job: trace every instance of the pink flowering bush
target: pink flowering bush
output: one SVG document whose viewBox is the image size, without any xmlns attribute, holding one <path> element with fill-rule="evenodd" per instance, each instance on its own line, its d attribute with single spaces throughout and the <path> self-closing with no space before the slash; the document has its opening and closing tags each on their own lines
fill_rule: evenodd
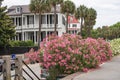
<svg viewBox="0 0 120 80">
<path fill-rule="evenodd" d="M 27 59 L 23 60 L 28 64 L 31 63 L 35 63 L 40 61 L 39 51 L 34 51 L 33 47 L 29 52 L 25 53 L 25 58 Z"/>
<path fill-rule="evenodd" d="M 46 38 L 41 44 L 41 50 L 40 50 L 43 56 L 42 57 L 42 63 L 41 61 L 42 66 L 48 69 L 48 70 L 53 69 L 53 68 L 58 69 L 58 74 L 68 73 L 66 74 L 68 74 L 76 72 L 81 70 L 87 72 L 88 69 L 99 66 L 101 63 L 110 59 L 112 55 L 112 51 L 111 51 L 109 43 L 108 43 L 102 39 L 91 39 L 93 38 L 82 39 L 80 36 L 76 35 L 65 34 L 60 37 L 54 35 Z"/>
</svg>

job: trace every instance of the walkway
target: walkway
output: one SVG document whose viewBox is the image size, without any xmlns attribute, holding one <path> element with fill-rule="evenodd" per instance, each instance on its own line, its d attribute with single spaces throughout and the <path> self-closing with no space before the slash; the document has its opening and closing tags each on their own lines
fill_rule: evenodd
<svg viewBox="0 0 120 80">
<path fill-rule="evenodd" d="M 110 61 L 103 64 L 100 69 L 95 70 L 90 72 L 81 74 L 73 78 L 73 80 L 120 80 L 120 55 L 116 57 L 115 57 Z"/>
</svg>

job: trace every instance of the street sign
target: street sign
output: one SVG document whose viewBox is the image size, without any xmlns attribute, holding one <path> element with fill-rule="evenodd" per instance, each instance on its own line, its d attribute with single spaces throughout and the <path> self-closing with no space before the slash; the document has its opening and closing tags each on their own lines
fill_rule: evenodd
<svg viewBox="0 0 120 80">
<path fill-rule="evenodd" d="M 16 54 L 12 54 L 11 57 L 12 59 L 16 59 Z"/>
</svg>

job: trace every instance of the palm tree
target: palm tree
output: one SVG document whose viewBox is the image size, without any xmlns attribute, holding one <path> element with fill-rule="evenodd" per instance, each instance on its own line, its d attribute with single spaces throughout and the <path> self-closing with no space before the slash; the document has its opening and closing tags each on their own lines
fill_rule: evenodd
<svg viewBox="0 0 120 80">
<path fill-rule="evenodd" d="M 48 5 L 48 0 L 31 0 L 29 7 L 30 7 L 30 11 L 36 14 L 37 12 L 39 15 L 39 26 L 38 39 L 38 48 L 40 48 L 40 44 L 41 30 L 41 14 L 50 10 L 49 3 Z"/>
<path fill-rule="evenodd" d="M 91 33 L 91 29 L 92 31 L 94 24 L 95 26 L 96 20 L 97 13 L 96 10 L 95 10 L 92 8 L 88 8 L 86 11 L 86 12 L 84 20 L 85 28 L 87 32 L 87 33 L 89 37 Z"/>
<path fill-rule="evenodd" d="M 69 14 L 74 14 L 75 10 L 75 4 L 71 1 L 67 0 L 66 2 L 65 0 L 61 8 L 62 13 L 66 14 L 66 20 L 67 18 L 66 25 L 66 33 L 68 33 L 68 18 Z"/>
<path fill-rule="evenodd" d="M 75 17 L 78 19 L 80 19 L 80 24 L 81 22 L 80 28 L 80 32 L 82 36 L 82 32 L 84 24 L 84 20 L 87 8 L 86 6 L 82 5 L 80 5 L 75 12 Z"/>
<path fill-rule="evenodd" d="M 64 0 L 49 0 L 50 2 L 49 3 L 51 4 L 51 8 L 54 8 L 54 28 L 55 26 L 54 31 L 55 35 L 57 33 L 57 29 L 56 16 L 56 12 L 57 14 L 56 10 L 56 6 L 63 3 Z"/>
</svg>

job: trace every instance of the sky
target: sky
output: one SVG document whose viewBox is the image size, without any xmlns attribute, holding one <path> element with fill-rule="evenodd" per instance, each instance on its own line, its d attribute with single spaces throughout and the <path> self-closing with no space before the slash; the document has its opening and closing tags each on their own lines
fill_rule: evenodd
<svg viewBox="0 0 120 80">
<path fill-rule="evenodd" d="M 70 0 L 73 1 L 75 3 L 76 7 L 79 7 L 80 5 L 84 5 L 88 7 L 88 8 L 92 8 L 91 7 L 95 9 L 97 12 L 97 16 L 96 23 L 94 27 L 95 28 L 105 26 L 109 26 L 114 24 L 120 21 L 120 0 Z M 30 0 L 4 0 L 3 2 L 3 6 L 7 6 L 6 5 L 9 7 L 13 5 L 25 5 L 30 3 Z"/>
</svg>

